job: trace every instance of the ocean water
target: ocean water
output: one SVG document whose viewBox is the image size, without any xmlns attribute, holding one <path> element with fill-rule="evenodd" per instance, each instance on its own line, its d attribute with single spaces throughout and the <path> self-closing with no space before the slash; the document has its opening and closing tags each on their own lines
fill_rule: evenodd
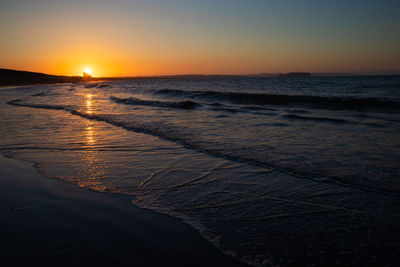
<svg viewBox="0 0 400 267">
<path fill-rule="evenodd" d="M 367 265 L 396 263 L 400 258 L 400 76 L 365 76 L 361 77 L 320 77 L 291 79 L 261 78 L 158 79 L 30 86 L 0 89 L 0 152 L 8 156 L 32 162 L 45 175 L 73 183 L 92 190 L 132 195 L 132 204 L 183 219 L 224 252 L 252 265 L 330 264 L 347 265 L 363 263 Z"/>
</svg>

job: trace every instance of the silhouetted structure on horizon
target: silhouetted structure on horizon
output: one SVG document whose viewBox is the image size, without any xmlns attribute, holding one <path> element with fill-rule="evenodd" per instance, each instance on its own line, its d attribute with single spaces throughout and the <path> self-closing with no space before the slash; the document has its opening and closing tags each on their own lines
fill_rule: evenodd
<svg viewBox="0 0 400 267">
<path fill-rule="evenodd" d="M 92 77 L 89 73 L 85 72 L 83 72 L 83 78 L 86 79 L 90 79 Z"/>
</svg>

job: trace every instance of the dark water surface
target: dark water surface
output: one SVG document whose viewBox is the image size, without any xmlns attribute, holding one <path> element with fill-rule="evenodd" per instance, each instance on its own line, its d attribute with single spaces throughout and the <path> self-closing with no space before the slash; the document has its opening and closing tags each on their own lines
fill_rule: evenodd
<svg viewBox="0 0 400 267">
<path fill-rule="evenodd" d="M 297 79 L 220 78 L 189 80 L 149 80 L 20 87 L 0 90 L 1 128 L 0 153 L 34 162 L 42 173 L 94 190 L 133 195 L 133 204 L 184 219 L 223 251 L 254 265 L 327 264 L 349 265 L 354 264 L 395 264 L 400 258 L 400 76 L 340 77 Z"/>
</svg>

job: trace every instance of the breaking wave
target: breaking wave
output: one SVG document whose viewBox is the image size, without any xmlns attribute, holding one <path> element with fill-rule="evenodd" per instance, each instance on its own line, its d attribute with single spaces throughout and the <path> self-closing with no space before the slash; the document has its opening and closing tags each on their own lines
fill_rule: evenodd
<svg viewBox="0 0 400 267">
<path fill-rule="evenodd" d="M 167 108 L 189 109 L 193 109 L 198 106 L 200 106 L 200 104 L 192 101 L 172 102 L 163 101 L 145 100 L 139 99 L 134 97 L 124 98 L 120 98 L 112 96 L 109 98 L 115 102 L 124 104 L 129 105 L 134 105 L 151 106 Z"/>
<path fill-rule="evenodd" d="M 176 97 L 183 97 L 195 99 L 202 99 L 212 101 L 222 101 L 242 105 L 279 105 L 306 106 L 312 108 L 338 110 L 377 110 L 387 112 L 400 110 L 400 102 L 373 97 L 369 98 L 363 98 L 327 96 L 294 95 L 265 94 L 230 92 L 206 91 L 191 91 L 171 89 L 163 89 L 155 91 L 155 93 L 161 95 L 166 95 Z"/>
</svg>

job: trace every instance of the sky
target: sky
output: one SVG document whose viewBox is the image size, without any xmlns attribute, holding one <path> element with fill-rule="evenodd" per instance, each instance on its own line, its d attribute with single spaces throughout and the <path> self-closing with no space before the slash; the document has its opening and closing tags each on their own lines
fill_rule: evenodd
<svg viewBox="0 0 400 267">
<path fill-rule="evenodd" d="M 394 0 L 301 0 L 203 0 L 199 1 L 181 0 L 145 0 L 141 1 L 127 0 L 0 0 L 0 68 L 26 70 L 63 75 L 80 75 L 88 67 L 94 76 L 125 76 L 191 74 L 230 74 L 279 73 L 295 71 L 383 74 L 400 73 L 400 0 Z"/>
</svg>

